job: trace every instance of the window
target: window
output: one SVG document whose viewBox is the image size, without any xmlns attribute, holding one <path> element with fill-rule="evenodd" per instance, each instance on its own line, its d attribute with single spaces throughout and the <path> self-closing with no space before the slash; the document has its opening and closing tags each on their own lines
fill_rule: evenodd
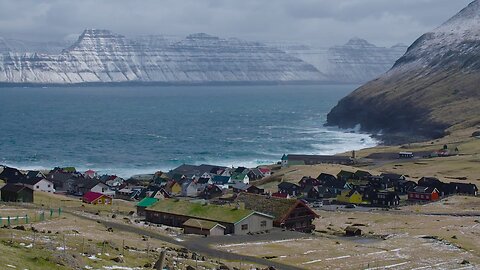
<svg viewBox="0 0 480 270">
<path fill-rule="evenodd" d="M 38 185 L 35 187 L 38 189 L 41 187 Z"/>
<path fill-rule="evenodd" d="M 241 226 L 241 230 L 248 230 L 248 224 L 244 224 Z"/>
<path fill-rule="evenodd" d="M 49 188 L 52 186 L 49 184 L 48 187 Z"/>
<path fill-rule="evenodd" d="M 267 225 L 267 221 L 261 221 L 261 227 L 266 227 Z"/>
</svg>

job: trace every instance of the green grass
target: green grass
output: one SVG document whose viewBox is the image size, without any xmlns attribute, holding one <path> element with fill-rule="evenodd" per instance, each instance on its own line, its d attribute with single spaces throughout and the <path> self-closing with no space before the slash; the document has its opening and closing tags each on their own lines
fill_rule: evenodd
<svg viewBox="0 0 480 270">
<path fill-rule="evenodd" d="M 160 200 L 157 204 L 147 208 L 148 209 L 155 210 L 174 214 L 187 216 L 204 219 L 227 222 L 228 223 L 234 223 L 251 214 L 254 211 L 242 209 L 237 209 L 221 206 L 207 204 L 193 203 L 185 201 L 176 201 L 172 199 Z"/>
<path fill-rule="evenodd" d="M 9 265 L 14 266 L 18 269 L 37 269 L 41 270 L 43 269 L 48 270 L 53 269 L 57 270 L 70 269 L 70 268 L 63 266 L 57 264 L 52 256 L 50 252 L 43 250 L 27 248 L 21 246 L 16 243 L 10 243 L 7 241 L 0 241 L 0 269 L 10 269 Z"/>
</svg>

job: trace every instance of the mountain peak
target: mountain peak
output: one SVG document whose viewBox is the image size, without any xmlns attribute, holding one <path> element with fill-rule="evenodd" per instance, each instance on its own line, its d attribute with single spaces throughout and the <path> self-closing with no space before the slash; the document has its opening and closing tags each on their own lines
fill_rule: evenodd
<svg viewBox="0 0 480 270">
<path fill-rule="evenodd" d="M 345 44 L 345 46 L 360 47 L 373 47 L 375 46 L 367 41 L 367 40 L 356 37 L 351 39 Z"/>
<path fill-rule="evenodd" d="M 458 34 L 460 35 L 469 33 L 479 35 L 480 33 L 480 0 L 476 0 L 463 9 L 458 13 L 440 26 L 441 27 L 436 28 L 434 32 L 441 33 L 454 34 Z"/>
<path fill-rule="evenodd" d="M 217 40 L 220 38 L 218 37 L 204 33 L 195 33 L 187 36 L 186 39 L 192 39 L 209 40 Z"/>
</svg>

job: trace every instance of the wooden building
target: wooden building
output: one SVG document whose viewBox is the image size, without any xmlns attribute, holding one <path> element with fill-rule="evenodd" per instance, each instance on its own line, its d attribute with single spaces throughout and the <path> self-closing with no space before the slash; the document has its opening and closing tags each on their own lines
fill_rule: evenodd
<svg viewBox="0 0 480 270">
<path fill-rule="evenodd" d="M 418 186 L 414 188 L 414 190 L 408 192 L 408 200 L 415 201 L 434 201 L 438 200 L 440 196 L 439 192 L 436 188 L 430 187 L 428 187 Z"/>
<path fill-rule="evenodd" d="M 112 197 L 109 196 L 101 193 L 89 191 L 90 192 L 85 193 L 82 198 L 83 202 L 90 204 L 95 204 L 93 205 L 102 204 L 111 205 L 113 200 Z"/>
<path fill-rule="evenodd" d="M 303 232 L 310 232 L 315 229 L 315 225 L 313 225 L 313 220 L 319 216 L 301 200 L 293 199 L 287 199 L 270 196 L 266 196 L 246 193 L 240 193 L 235 200 L 238 203 L 244 204 L 246 209 L 250 209 L 268 214 L 275 217 L 274 226 Z"/>
<path fill-rule="evenodd" d="M 282 166 L 303 165 L 329 164 L 334 164 L 351 165 L 355 164 L 355 160 L 351 157 L 345 156 L 323 155 L 294 155 L 290 154 L 288 155 L 284 155 L 281 160 Z"/>
<path fill-rule="evenodd" d="M 242 235 L 256 233 L 270 230 L 273 226 L 273 221 L 274 217 L 270 215 L 251 210 L 243 209 L 239 206 L 233 207 L 214 205 L 207 203 L 196 203 L 174 199 L 165 199 L 145 209 L 146 217 L 146 221 L 159 224 L 175 227 L 183 227 L 185 222 L 192 218 L 194 219 L 213 222 L 217 223 L 225 227 L 225 234 L 233 234 Z"/>
<path fill-rule="evenodd" d="M 197 219 L 192 218 L 190 219 L 189 219 L 183 223 L 184 233 L 187 234 L 193 234 L 209 236 L 220 236 L 225 235 L 225 233 L 226 227 L 216 222 Z"/>
<path fill-rule="evenodd" d="M 160 199 L 147 197 L 143 199 L 136 205 L 137 211 L 137 215 L 140 216 L 145 216 L 145 209 L 153 205 L 159 201 L 159 200 Z"/>
<path fill-rule="evenodd" d="M 34 190 L 31 188 L 27 186 L 19 184 L 7 184 L 0 189 L 1 196 L 1 200 L 4 202 L 23 202 L 32 203 L 34 200 Z"/>
</svg>

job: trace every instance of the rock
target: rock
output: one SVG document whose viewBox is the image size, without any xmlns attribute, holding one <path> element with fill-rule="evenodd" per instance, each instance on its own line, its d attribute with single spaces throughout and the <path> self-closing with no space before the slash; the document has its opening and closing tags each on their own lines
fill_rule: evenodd
<svg viewBox="0 0 480 270">
<path fill-rule="evenodd" d="M 17 230 L 26 231 L 25 226 L 21 225 L 13 227 L 13 229 Z"/>
<path fill-rule="evenodd" d="M 124 263 L 124 259 L 121 257 L 114 257 L 116 258 L 112 258 L 111 260 L 117 263 Z"/>
<path fill-rule="evenodd" d="M 142 267 L 147 268 L 152 268 L 152 263 L 149 263 L 149 262 L 143 265 L 145 266 Z"/>
<path fill-rule="evenodd" d="M 472 133 L 472 137 L 480 137 L 480 131 L 476 131 Z"/>
<path fill-rule="evenodd" d="M 113 214 L 111 217 L 115 219 L 116 218 L 116 214 Z"/>
<path fill-rule="evenodd" d="M 216 269 L 221 270 L 230 270 L 230 268 L 224 264 L 222 264 Z"/>
<path fill-rule="evenodd" d="M 107 229 L 108 232 L 113 232 L 113 228 L 110 227 L 108 228 Z"/>
<path fill-rule="evenodd" d="M 471 263 L 467 260 L 463 260 L 460 264 L 465 265 L 469 264 Z"/>
<path fill-rule="evenodd" d="M 186 270 L 196 270 L 196 268 L 192 266 L 190 266 L 190 265 L 186 267 Z"/>
</svg>

